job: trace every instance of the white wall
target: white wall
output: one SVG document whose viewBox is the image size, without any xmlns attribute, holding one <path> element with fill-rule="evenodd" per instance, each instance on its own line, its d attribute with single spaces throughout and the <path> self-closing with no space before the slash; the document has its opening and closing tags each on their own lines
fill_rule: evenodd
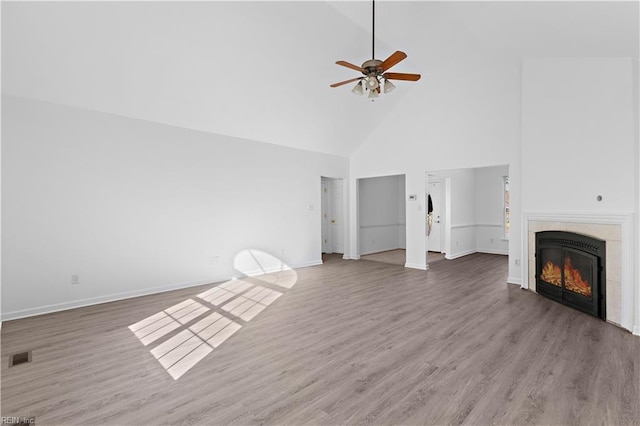
<svg viewBox="0 0 640 426">
<path fill-rule="evenodd" d="M 361 255 L 401 248 L 405 248 L 406 234 L 406 212 L 405 189 L 405 177 L 401 175 L 359 179 L 359 224 L 360 228 L 359 237 L 359 247 Z"/>
<path fill-rule="evenodd" d="M 351 179 L 352 197 L 355 192 L 357 178 L 405 173 L 407 194 L 418 194 L 418 202 L 407 204 L 407 265 L 420 269 L 426 268 L 425 223 L 425 172 L 502 165 L 508 165 L 512 176 L 513 214 L 514 233 L 509 246 L 510 261 L 509 270 L 510 281 L 519 282 L 522 270 L 514 262 L 519 259 L 521 250 L 519 217 L 520 165 L 521 67 L 519 60 L 484 60 L 477 58 L 456 58 L 449 61 L 435 61 L 420 81 L 414 84 L 404 93 L 403 98 L 367 139 L 351 158 Z M 352 200 L 351 227 L 352 248 L 357 242 L 357 203 Z M 403 95 L 394 91 L 376 102 L 384 102 L 386 96 Z"/>
<path fill-rule="evenodd" d="M 537 58 L 524 60 L 523 69 L 523 124 L 522 171 L 523 211 L 584 212 L 633 212 L 637 188 L 635 176 L 636 159 L 634 154 L 637 142 L 634 138 L 634 101 L 632 60 L 625 58 Z M 604 198 L 600 203 L 596 198 L 599 194 Z"/>
<path fill-rule="evenodd" d="M 509 240 L 505 239 L 503 211 L 504 203 L 504 176 L 509 176 L 509 171 L 507 166 L 496 166 L 498 167 L 480 168 L 475 170 L 476 196 L 475 216 L 476 224 L 476 248 L 478 252 L 498 254 L 508 254 L 509 248 Z"/>
<path fill-rule="evenodd" d="M 321 263 L 320 176 L 348 177 L 348 159 L 224 136 L 211 134 L 51 104 L 3 96 L 2 217 L 2 311 L 5 319 L 194 284 L 218 281 L 241 273 L 233 268 L 235 255 L 247 249 L 257 249 L 273 255 L 292 267 Z M 79 274 L 80 285 L 72 285 L 70 277 Z"/>
</svg>

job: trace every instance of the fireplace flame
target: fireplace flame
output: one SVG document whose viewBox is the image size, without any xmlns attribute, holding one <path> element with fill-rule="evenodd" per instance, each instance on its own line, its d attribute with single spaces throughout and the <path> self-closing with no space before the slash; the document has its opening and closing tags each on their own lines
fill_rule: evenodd
<svg viewBox="0 0 640 426">
<path fill-rule="evenodd" d="M 556 265 L 549 259 L 543 268 L 542 267 L 542 272 L 540 276 L 540 279 L 546 282 L 559 287 L 562 285 L 562 280 L 561 271 L 560 267 Z"/>
<path fill-rule="evenodd" d="M 565 277 L 565 288 L 569 290 L 585 296 L 587 297 L 591 297 L 591 287 L 589 283 L 582 278 L 580 272 L 576 269 L 572 267 L 571 263 L 571 259 L 569 257 L 565 257 L 564 271 Z"/>
<path fill-rule="evenodd" d="M 591 285 L 582 278 L 580 271 L 572 266 L 570 257 L 565 257 L 564 268 L 564 285 L 566 289 L 582 295 L 586 297 L 591 297 Z M 550 259 L 544 266 L 540 275 L 540 279 L 555 286 L 562 287 L 562 272 L 559 266 L 554 264 Z"/>
</svg>

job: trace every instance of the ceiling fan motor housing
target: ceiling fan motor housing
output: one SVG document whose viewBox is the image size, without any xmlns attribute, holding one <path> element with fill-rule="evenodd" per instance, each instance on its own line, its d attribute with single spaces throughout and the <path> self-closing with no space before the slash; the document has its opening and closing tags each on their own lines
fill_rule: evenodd
<svg viewBox="0 0 640 426">
<path fill-rule="evenodd" d="M 372 74 L 376 75 L 376 76 L 381 74 L 383 70 L 379 67 L 382 63 L 382 61 L 375 59 L 365 61 L 362 65 L 362 72 L 363 74 L 368 76 Z"/>
</svg>

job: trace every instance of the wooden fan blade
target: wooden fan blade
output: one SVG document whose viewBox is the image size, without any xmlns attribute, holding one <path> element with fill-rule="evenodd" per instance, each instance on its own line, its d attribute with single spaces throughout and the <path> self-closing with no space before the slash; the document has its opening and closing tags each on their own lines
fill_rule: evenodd
<svg viewBox="0 0 640 426">
<path fill-rule="evenodd" d="M 353 82 L 357 80 L 360 80 L 365 77 L 359 77 L 355 78 L 332 84 L 331 83 L 330 87 L 337 87 Z"/>
<path fill-rule="evenodd" d="M 406 58 L 407 56 L 404 52 L 400 51 L 396 51 L 380 64 L 380 68 L 384 71 L 388 70 L 390 68 Z"/>
<path fill-rule="evenodd" d="M 336 61 L 336 64 L 341 65 L 348 68 L 358 71 L 363 72 L 363 69 L 359 66 L 352 64 L 348 62 L 344 61 L 340 60 L 342 61 Z"/>
<path fill-rule="evenodd" d="M 421 78 L 421 74 L 399 73 L 386 73 L 381 76 L 387 79 L 394 80 L 400 80 L 417 81 Z"/>
</svg>

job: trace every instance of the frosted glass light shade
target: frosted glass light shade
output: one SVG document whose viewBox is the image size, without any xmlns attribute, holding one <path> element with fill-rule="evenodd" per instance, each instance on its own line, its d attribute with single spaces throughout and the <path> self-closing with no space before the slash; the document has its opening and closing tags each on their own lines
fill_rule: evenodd
<svg viewBox="0 0 640 426">
<path fill-rule="evenodd" d="M 392 84 L 389 80 L 385 79 L 384 88 L 384 93 L 388 93 L 394 90 L 395 90 L 396 86 Z"/>
<path fill-rule="evenodd" d="M 360 80 L 354 87 L 351 92 L 357 95 L 363 95 L 364 91 Z"/>
<path fill-rule="evenodd" d="M 367 76 L 366 82 L 367 86 L 370 90 L 375 89 L 379 87 L 379 83 L 377 77 L 372 75 L 368 77 Z"/>
</svg>

